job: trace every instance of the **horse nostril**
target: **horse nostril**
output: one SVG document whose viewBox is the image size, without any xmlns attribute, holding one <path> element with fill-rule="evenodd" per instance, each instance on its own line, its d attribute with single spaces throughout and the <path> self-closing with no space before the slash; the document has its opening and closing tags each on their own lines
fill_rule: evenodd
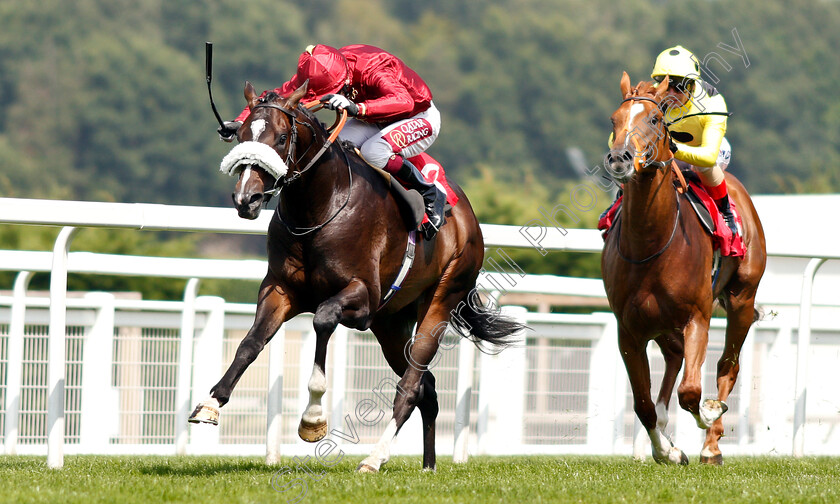
<svg viewBox="0 0 840 504">
<path fill-rule="evenodd" d="M 624 150 L 622 154 L 622 159 L 626 162 L 631 161 L 633 156 L 632 155 L 628 150 Z"/>
<path fill-rule="evenodd" d="M 263 199 L 263 195 L 260 193 L 256 193 L 252 195 L 251 196 L 249 200 L 249 205 L 253 205 L 259 203 Z"/>
</svg>

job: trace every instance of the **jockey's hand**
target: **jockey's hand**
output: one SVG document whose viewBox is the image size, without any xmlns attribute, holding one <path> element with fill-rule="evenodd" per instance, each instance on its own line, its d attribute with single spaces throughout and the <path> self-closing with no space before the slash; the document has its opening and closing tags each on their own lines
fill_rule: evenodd
<svg viewBox="0 0 840 504">
<path fill-rule="evenodd" d="M 677 152 L 678 148 L 673 138 L 669 135 L 669 149 L 672 153 L 673 154 Z"/>
<path fill-rule="evenodd" d="M 225 121 L 223 126 L 221 126 L 217 129 L 220 139 L 226 142 L 231 142 L 235 137 L 238 130 L 242 123 L 237 121 Z"/>
<path fill-rule="evenodd" d="M 346 110 L 350 116 L 356 117 L 359 112 L 359 106 L 341 94 L 329 94 L 321 98 L 321 102 L 325 104 L 325 107 L 331 110 Z"/>
</svg>

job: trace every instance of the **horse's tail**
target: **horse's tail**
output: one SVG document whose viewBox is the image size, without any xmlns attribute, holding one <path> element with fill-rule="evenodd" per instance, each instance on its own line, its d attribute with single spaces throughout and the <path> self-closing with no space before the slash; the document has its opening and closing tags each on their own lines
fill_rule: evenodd
<svg viewBox="0 0 840 504">
<path fill-rule="evenodd" d="M 458 306 L 452 313 L 450 323 L 461 335 L 471 340 L 482 352 L 496 354 L 508 347 L 522 342 L 521 333 L 528 328 L 511 317 L 499 313 L 498 305 L 493 310 L 491 306 L 485 306 L 480 304 L 476 307 L 472 300 L 478 300 L 478 294 L 474 290 Z"/>
</svg>

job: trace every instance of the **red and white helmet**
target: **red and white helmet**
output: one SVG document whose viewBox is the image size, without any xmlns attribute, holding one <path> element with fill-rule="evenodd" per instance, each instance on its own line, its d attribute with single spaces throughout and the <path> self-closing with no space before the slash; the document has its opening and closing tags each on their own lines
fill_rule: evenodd
<svg viewBox="0 0 840 504">
<path fill-rule="evenodd" d="M 296 89 L 308 79 L 308 90 L 303 100 L 311 100 L 327 94 L 336 93 L 346 84 L 350 84 L 350 77 L 349 66 L 345 57 L 335 48 L 320 44 L 308 46 L 299 59 L 296 73 L 291 80 L 292 87 Z"/>
</svg>

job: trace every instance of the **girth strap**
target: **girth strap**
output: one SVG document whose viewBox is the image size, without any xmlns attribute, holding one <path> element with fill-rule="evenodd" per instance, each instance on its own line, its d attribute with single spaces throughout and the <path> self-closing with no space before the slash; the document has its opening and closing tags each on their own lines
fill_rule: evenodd
<svg viewBox="0 0 840 504">
<path fill-rule="evenodd" d="M 415 256 L 417 230 L 411 230 L 408 234 L 407 248 L 404 256 L 401 268 L 397 276 L 389 290 L 383 297 L 378 309 L 381 309 L 393 296 L 401 287 L 401 285 L 407 276 L 412 266 Z"/>
</svg>

